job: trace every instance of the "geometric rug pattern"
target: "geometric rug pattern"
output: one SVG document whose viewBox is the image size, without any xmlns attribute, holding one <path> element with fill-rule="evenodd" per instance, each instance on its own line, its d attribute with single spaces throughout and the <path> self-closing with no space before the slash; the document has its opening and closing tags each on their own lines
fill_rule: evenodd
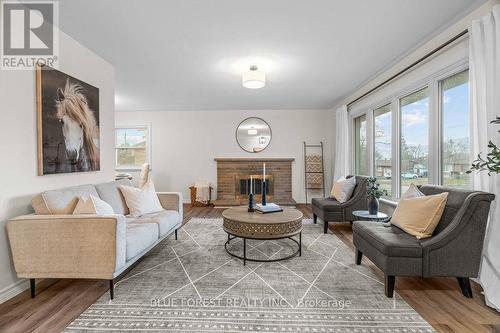
<svg viewBox="0 0 500 333">
<path fill-rule="evenodd" d="M 400 332 L 417 333 L 434 331 L 428 323 L 395 292 L 393 300 L 384 296 L 384 285 L 369 267 L 354 265 L 354 252 L 333 234 L 323 234 L 323 226 L 308 219 L 303 220 L 304 226 L 302 234 L 302 256 L 279 262 L 263 263 L 248 261 L 245 267 L 240 259 L 229 256 L 223 247 L 228 235 L 222 230 L 222 219 L 193 218 L 181 228 L 177 242 L 172 236 L 167 238 L 115 285 L 115 299 L 110 301 L 108 292 L 85 311 L 66 328 L 64 332 L 153 332 L 357 332 L 361 333 Z M 289 240 L 247 240 L 247 256 L 261 259 L 280 258 L 296 251 L 296 244 Z M 231 251 L 242 255 L 242 240 L 235 239 L 230 242 Z"/>
</svg>

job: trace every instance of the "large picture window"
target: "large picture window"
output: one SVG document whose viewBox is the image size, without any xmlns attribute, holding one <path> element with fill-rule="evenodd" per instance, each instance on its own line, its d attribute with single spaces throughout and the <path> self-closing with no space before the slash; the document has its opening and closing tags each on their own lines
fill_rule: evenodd
<svg viewBox="0 0 500 333">
<path fill-rule="evenodd" d="M 465 71 L 440 81 L 441 102 L 442 116 L 442 181 L 444 185 L 462 188 L 469 188 L 470 184 L 469 176 L 465 173 L 469 168 L 470 163 L 469 158 L 470 153 L 469 138 L 469 72 Z"/>
<path fill-rule="evenodd" d="M 401 194 L 407 190 L 411 183 L 417 184 L 424 184 L 428 183 L 428 161 L 429 145 L 428 141 L 429 131 L 429 89 L 426 87 L 400 99 L 400 117 L 401 121 L 400 150 L 400 182 Z"/>
<path fill-rule="evenodd" d="M 355 119 L 355 140 L 356 144 L 355 149 L 355 164 L 356 174 L 361 175 L 368 175 L 367 164 L 368 160 L 367 141 L 367 123 L 366 116 L 364 115 Z"/>
<path fill-rule="evenodd" d="M 150 163 L 150 131 L 149 126 L 132 126 L 128 127 L 119 127 L 115 129 L 115 141 L 116 163 L 116 170 L 139 170 L 144 163 Z"/>
<path fill-rule="evenodd" d="M 382 187 L 388 191 L 389 196 L 391 196 L 392 163 L 392 117 L 390 104 L 374 109 L 374 159 L 375 163 L 374 166 L 374 175 L 378 180 Z"/>
<path fill-rule="evenodd" d="M 376 177 L 382 188 L 387 189 L 389 198 L 397 200 L 402 196 L 412 183 L 416 185 L 435 184 L 467 189 L 471 187 L 470 176 L 466 173 L 470 166 L 469 77 L 469 70 L 463 65 L 457 65 L 447 71 L 443 70 L 431 76 L 410 88 L 395 92 L 390 96 L 384 96 L 387 103 L 375 105 L 364 109 L 353 110 L 352 124 L 354 133 L 353 138 L 354 173 Z"/>
</svg>

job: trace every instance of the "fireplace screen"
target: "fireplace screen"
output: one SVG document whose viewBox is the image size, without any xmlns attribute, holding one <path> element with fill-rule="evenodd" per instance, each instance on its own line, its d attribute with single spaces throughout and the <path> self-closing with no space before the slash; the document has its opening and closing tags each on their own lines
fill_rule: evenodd
<svg viewBox="0 0 500 333">
<path fill-rule="evenodd" d="M 250 180 L 252 176 L 253 182 L 253 193 L 256 198 L 261 197 L 262 193 L 262 183 L 263 175 L 251 175 L 253 176 L 247 175 L 249 176 L 236 176 L 235 183 L 236 193 L 236 197 L 240 199 L 247 198 L 250 193 Z M 274 193 L 273 175 L 266 175 L 267 186 L 266 191 L 266 196 L 271 199 Z"/>
</svg>

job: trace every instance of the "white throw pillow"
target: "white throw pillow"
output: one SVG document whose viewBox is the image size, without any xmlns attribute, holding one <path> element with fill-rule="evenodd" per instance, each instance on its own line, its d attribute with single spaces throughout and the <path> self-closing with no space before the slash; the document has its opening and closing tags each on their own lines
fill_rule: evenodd
<svg viewBox="0 0 500 333">
<path fill-rule="evenodd" d="M 163 209 L 156 193 L 152 180 L 150 180 L 141 188 L 136 188 L 136 187 L 120 185 L 120 189 L 125 199 L 125 201 L 130 211 L 130 215 L 135 216 L 140 216 L 145 214 L 154 213 L 163 210 Z"/>
<path fill-rule="evenodd" d="M 420 191 L 416 185 L 412 183 L 405 193 L 403 194 L 402 199 L 409 199 L 421 197 L 425 196 L 425 194 Z"/>
<path fill-rule="evenodd" d="M 107 203 L 101 199 L 91 195 L 87 196 L 79 196 L 77 204 L 73 212 L 73 215 L 91 214 L 102 215 L 111 215 L 115 214 L 113 208 Z"/>
<path fill-rule="evenodd" d="M 334 182 L 331 192 L 331 197 L 335 199 L 341 203 L 348 201 L 351 197 L 353 192 L 356 185 L 356 181 L 355 176 L 347 179 L 344 177 L 339 178 L 338 180 Z"/>
</svg>

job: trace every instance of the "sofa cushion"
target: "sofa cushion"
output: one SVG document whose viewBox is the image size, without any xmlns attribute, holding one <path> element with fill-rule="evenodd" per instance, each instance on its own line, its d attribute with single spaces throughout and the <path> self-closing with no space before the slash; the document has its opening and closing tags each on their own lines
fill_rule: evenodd
<svg viewBox="0 0 500 333">
<path fill-rule="evenodd" d="M 139 188 L 131 186 L 126 186 L 120 185 L 120 189 L 132 216 L 141 216 L 147 214 L 154 213 L 164 210 L 160 202 L 157 194 L 152 180 L 149 180 L 143 187 Z"/>
<path fill-rule="evenodd" d="M 419 239 L 431 237 L 442 216 L 448 195 L 447 191 L 439 194 L 412 198 L 410 199 L 401 199 L 398 204 L 392 216 L 391 223 L 395 225 Z"/>
<path fill-rule="evenodd" d="M 175 227 L 181 224 L 181 220 L 179 212 L 171 210 L 163 210 L 158 212 L 149 214 L 143 215 L 134 219 L 132 223 L 152 223 L 157 225 L 158 227 L 160 237 L 162 237 L 171 231 Z"/>
<path fill-rule="evenodd" d="M 89 196 L 80 196 L 77 204 L 72 214 L 75 215 L 93 214 L 94 215 L 113 215 L 114 213 L 113 208 L 107 203 L 101 199 L 91 195 Z"/>
<path fill-rule="evenodd" d="M 330 198 L 313 198 L 312 201 L 312 205 L 313 205 L 321 209 L 321 210 L 329 212 L 329 211 L 334 212 L 341 211 L 342 207 L 340 202 L 334 199 Z"/>
<path fill-rule="evenodd" d="M 91 195 L 99 197 L 95 187 L 89 184 L 90 185 L 82 185 L 53 190 L 44 191 L 32 199 L 32 205 L 36 214 L 42 215 L 59 214 L 72 214 L 80 196 L 87 196 Z"/>
<path fill-rule="evenodd" d="M 145 250 L 152 245 L 157 241 L 159 237 L 158 228 L 156 224 L 152 223 L 135 223 L 127 223 L 126 242 L 126 259 L 127 261 L 142 253 Z"/>
<path fill-rule="evenodd" d="M 367 221 L 356 221 L 353 225 L 353 238 L 360 237 L 373 246 L 378 251 L 388 256 L 397 257 L 422 257 L 423 253 L 421 244 L 421 241 L 412 236 L 395 226 L 387 226 L 383 223 Z"/>
<path fill-rule="evenodd" d="M 345 177 L 341 177 L 336 181 L 333 184 L 330 197 L 335 199 L 340 202 L 343 203 L 350 199 L 356 186 L 356 177 L 350 177 L 346 179 Z"/>
<path fill-rule="evenodd" d="M 119 179 L 121 180 L 94 185 L 100 198 L 110 204 L 116 214 L 128 215 L 129 211 L 124 198 L 119 188 L 120 185 L 131 186 L 130 180 L 126 179 Z"/>
</svg>

